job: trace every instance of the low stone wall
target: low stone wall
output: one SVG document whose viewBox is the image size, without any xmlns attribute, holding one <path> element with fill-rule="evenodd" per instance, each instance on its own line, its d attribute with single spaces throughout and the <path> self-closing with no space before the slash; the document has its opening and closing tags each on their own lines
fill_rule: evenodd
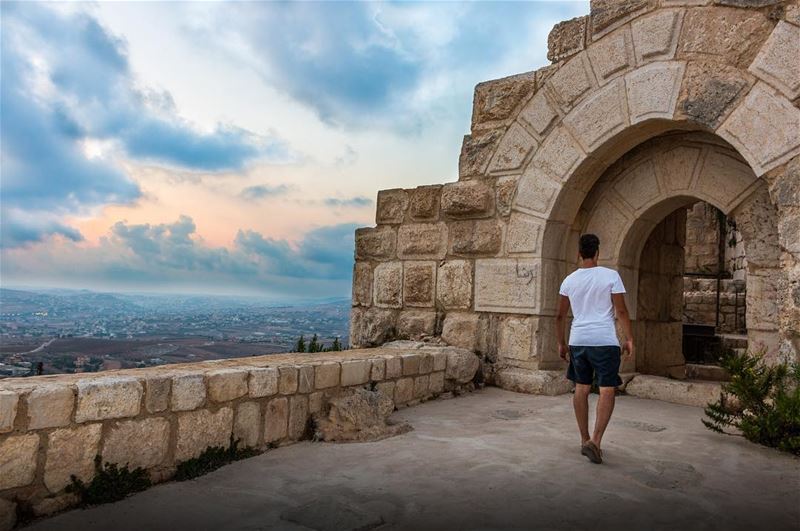
<svg viewBox="0 0 800 531">
<path fill-rule="evenodd" d="M 400 342 L 379 348 L 331 353 L 275 355 L 89 374 L 49 376 L 0 380 L 0 522 L 12 520 L 17 503 L 39 517 L 74 505 L 77 499 L 65 491 L 73 475 L 85 482 L 92 480 L 96 455 L 105 462 L 147 469 L 154 482 L 170 479 L 179 463 L 198 456 L 210 446 L 228 447 L 232 439 L 239 441 L 240 447 L 263 448 L 291 443 L 308 437 L 311 414 L 322 411 L 327 400 L 349 387 L 368 386 L 386 394 L 398 406 L 410 405 L 471 385 L 480 363 L 474 353 L 458 348 L 427 346 L 421 343 Z"/>
<path fill-rule="evenodd" d="M 716 324 L 716 279 L 711 279 L 684 277 L 683 317 L 685 323 L 710 324 Z M 717 331 L 721 333 L 746 333 L 746 306 L 747 298 L 745 282 L 740 280 L 722 279 L 720 285 L 720 319 Z"/>
</svg>

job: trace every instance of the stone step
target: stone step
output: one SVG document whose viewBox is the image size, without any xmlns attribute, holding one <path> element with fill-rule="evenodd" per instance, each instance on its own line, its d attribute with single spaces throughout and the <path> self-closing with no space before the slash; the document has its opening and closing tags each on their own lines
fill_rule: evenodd
<svg viewBox="0 0 800 531">
<path fill-rule="evenodd" d="M 713 402 L 719 399 L 721 392 L 721 384 L 717 382 L 697 380 L 677 380 L 649 375 L 636 375 L 627 385 L 625 389 L 626 394 L 633 396 L 698 407 L 705 407 L 709 402 Z"/>
<path fill-rule="evenodd" d="M 713 365 L 693 364 L 687 363 L 685 373 L 687 379 L 694 380 L 702 380 L 718 382 L 730 381 L 730 376 L 725 369 L 717 365 Z"/>
</svg>

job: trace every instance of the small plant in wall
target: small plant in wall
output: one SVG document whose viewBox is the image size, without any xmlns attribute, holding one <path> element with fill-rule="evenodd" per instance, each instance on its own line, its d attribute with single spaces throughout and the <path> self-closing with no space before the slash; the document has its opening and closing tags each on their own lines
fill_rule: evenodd
<svg viewBox="0 0 800 531">
<path fill-rule="evenodd" d="M 67 486 L 66 491 L 78 495 L 80 506 L 96 505 L 114 502 L 121 500 L 133 493 L 148 489 L 152 484 L 146 471 L 140 467 L 130 471 L 128 466 L 119 467 L 115 464 L 109 463 L 101 466 L 102 460 L 98 454 L 95 458 L 95 475 L 89 483 L 85 483 L 74 475 L 71 476 L 71 484 Z"/>
<path fill-rule="evenodd" d="M 723 391 L 720 399 L 704 408 L 707 418 L 702 421 L 705 426 L 718 433 L 739 434 L 751 441 L 800 456 L 800 365 L 792 362 L 785 362 L 772 365 L 764 362 L 764 353 L 750 353 L 738 354 L 731 352 L 721 358 L 721 364 L 730 374 L 730 382 L 723 384 Z M 731 428 L 739 433 L 725 431 Z"/>
<path fill-rule="evenodd" d="M 251 448 L 239 448 L 239 440 L 234 440 L 231 437 L 231 442 L 228 448 L 220 446 L 208 447 L 200 456 L 182 462 L 178 464 L 173 479 L 177 481 L 186 481 L 206 474 L 235 461 L 255 456 L 262 452 Z"/>
</svg>

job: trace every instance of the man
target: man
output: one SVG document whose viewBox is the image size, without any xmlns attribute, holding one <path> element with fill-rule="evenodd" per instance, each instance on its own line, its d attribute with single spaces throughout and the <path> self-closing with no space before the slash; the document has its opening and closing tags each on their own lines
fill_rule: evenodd
<svg viewBox="0 0 800 531">
<path fill-rule="evenodd" d="M 561 358 L 570 362 L 566 376 L 576 384 L 573 403 L 581 438 L 581 453 L 594 463 L 602 463 L 601 441 L 614 408 L 616 387 L 623 383 L 618 373 L 621 359 L 621 350 L 615 327 L 615 311 L 626 337 L 623 349 L 628 357 L 633 354 L 634 347 L 630 320 L 624 298 L 625 289 L 618 272 L 598 265 L 600 239 L 593 234 L 583 234 L 579 241 L 579 269 L 567 276 L 561 285 L 556 324 L 558 347 Z M 593 380 L 595 376 L 599 391 L 594 432 L 590 438 L 588 422 L 588 398 Z M 571 306 L 573 317 L 568 345 L 564 342 L 565 322 Z"/>
</svg>

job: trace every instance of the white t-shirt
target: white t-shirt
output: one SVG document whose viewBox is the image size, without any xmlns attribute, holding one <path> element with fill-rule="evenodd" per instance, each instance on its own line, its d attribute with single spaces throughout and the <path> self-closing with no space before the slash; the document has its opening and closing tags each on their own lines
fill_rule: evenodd
<svg viewBox="0 0 800 531">
<path fill-rule="evenodd" d="M 615 325 L 615 314 L 611 294 L 625 293 L 625 289 L 619 274 L 614 270 L 605 267 L 598 266 L 586 268 L 579 268 L 565 278 L 561 285 L 559 294 L 569 297 L 573 318 L 568 345 L 577 346 L 619 346 Z"/>
</svg>

